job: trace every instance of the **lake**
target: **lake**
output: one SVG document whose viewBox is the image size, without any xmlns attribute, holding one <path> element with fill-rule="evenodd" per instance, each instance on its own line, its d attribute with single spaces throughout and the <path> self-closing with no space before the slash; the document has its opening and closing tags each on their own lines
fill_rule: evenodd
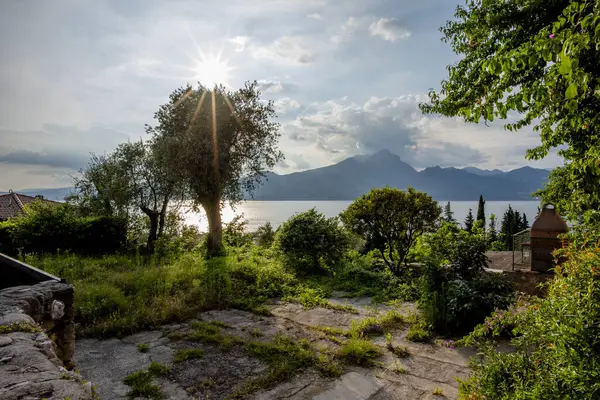
<svg viewBox="0 0 600 400">
<path fill-rule="evenodd" d="M 253 231 L 268 221 L 276 228 L 294 214 L 308 210 L 314 207 L 328 217 L 336 216 L 349 205 L 352 201 L 245 201 L 238 205 L 235 210 L 230 207 L 225 207 L 222 212 L 223 223 L 229 222 L 237 215 L 243 214 L 248 223 L 248 230 Z M 486 201 L 485 207 L 487 219 L 493 212 L 498 217 L 498 230 L 502 216 L 510 204 L 513 209 L 526 214 L 530 225 L 536 217 L 540 201 Z M 478 201 L 453 201 L 451 207 L 455 219 L 462 223 L 468 213 L 469 209 L 473 210 L 474 217 L 476 217 Z M 206 231 L 208 225 L 207 220 L 203 213 L 186 212 L 185 216 L 186 224 L 197 225 L 202 231 Z M 447 201 L 438 201 L 443 208 Z"/>
</svg>

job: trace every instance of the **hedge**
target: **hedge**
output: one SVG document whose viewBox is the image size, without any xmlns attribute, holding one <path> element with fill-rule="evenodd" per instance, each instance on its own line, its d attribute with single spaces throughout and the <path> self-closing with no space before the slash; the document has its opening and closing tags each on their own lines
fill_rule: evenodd
<svg viewBox="0 0 600 400">
<path fill-rule="evenodd" d="M 14 218 L 4 222 L 0 222 L 0 252 L 13 256 L 32 253 L 41 254 L 46 253 L 69 252 L 84 255 L 100 255 L 116 253 L 124 249 L 126 245 L 127 224 L 125 220 L 112 217 L 79 217 L 66 205 L 50 207 L 34 207 L 23 217 Z"/>
</svg>

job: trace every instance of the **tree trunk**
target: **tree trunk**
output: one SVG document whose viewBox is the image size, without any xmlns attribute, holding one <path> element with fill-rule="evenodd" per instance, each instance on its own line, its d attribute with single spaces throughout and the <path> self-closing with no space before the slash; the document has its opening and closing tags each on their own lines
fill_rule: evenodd
<svg viewBox="0 0 600 400">
<path fill-rule="evenodd" d="M 208 219 L 209 230 L 206 243 L 207 247 L 207 254 L 209 258 L 221 256 L 224 254 L 224 248 L 222 238 L 222 225 L 220 209 L 220 199 L 218 199 L 208 202 L 202 204 Z"/>
<path fill-rule="evenodd" d="M 148 208 L 142 207 L 142 211 L 149 217 L 150 221 L 150 228 L 148 237 L 147 242 L 147 250 L 149 254 L 153 254 L 155 247 L 155 242 L 158 236 L 159 218 L 160 213 L 158 211 L 152 210 Z"/>
<path fill-rule="evenodd" d="M 162 208 L 161 209 L 159 219 L 159 224 L 157 237 L 161 237 L 163 235 L 165 227 L 166 216 L 167 214 L 169 201 L 168 197 L 165 197 Z"/>
</svg>

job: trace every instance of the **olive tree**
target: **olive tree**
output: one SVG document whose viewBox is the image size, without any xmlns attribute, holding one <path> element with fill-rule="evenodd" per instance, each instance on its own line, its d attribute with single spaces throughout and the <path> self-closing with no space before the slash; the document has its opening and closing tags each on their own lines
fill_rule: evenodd
<svg viewBox="0 0 600 400">
<path fill-rule="evenodd" d="M 149 226 L 147 242 L 147 249 L 151 254 L 154 250 L 154 244 L 164 231 L 169 207 L 177 208 L 185 198 L 185 187 L 179 175 L 166 170 L 160 161 L 162 151 L 156 142 L 123 142 L 111 153 L 101 156 L 93 155 L 86 169 L 82 170 L 75 183 L 76 194 L 70 198 L 70 202 L 78 204 L 80 209 L 84 214 L 93 215 L 119 216 L 132 220 L 141 213 L 148 218 Z"/>
<path fill-rule="evenodd" d="M 410 248 L 423 233 L 434 229 L 442 211 L 438 203 L 425 193 L 409 187 L 406 191 L 387 187 L 375 189 L 355 200 L 346 210 L 341 213 L 341 219 L 347 229 L 362 236 L 370 243 L 371 247 L 378 250 L 387 266 L 396 274 L 401 272 Z"/>
<path fill-rule="evenodd" d="M 454 19 L 441 28 L 443 38 L 462 59 L 448 67 L 448 78 L 442 82 L 440 92 L 430 91 L 429 102 L 420 106 L 423 112 L 463 118 L 469 122 L 507 120 L 505 128 L 514 131 L 530 125 L 540 134 L 541 142 L 538 147 L 528 150 L 526 154 L 529 159 L 541 159 L 555 148 L 566 162 L 560 171 L 551 175 L 549 187 L 540 193 L 544 200 L 559 200 L 559 210 L 575 217 L 586 211 L 600 209 L 600 65 L 600 2 L 588 0 L 467 0 L 465 4 L 457 7 Z"/>
<path fill-rule="evenodd" d="M 265 171 L 271 169 L 284 155 L 276 148 L 280 136 L 278 123 L 274 122 L 275 114 L 272 102 L 261 101 L 257 82 L 250 82 L 239 90 L 231 91 L 220 85 L 210 89 L 200 85 L 194 88 L 190 84 L 177 89 L 171 94 L 168 102 L 155 113 L 156 126 L 147 126 L 147 132 L 151 133 L 163 151 L 163 161 L 169 171 L 182 174 L 185 183 L 189 190 L 194 207 L 203 209 L 208 219 L 207 252 L 209 258 L 224 253 L 221 211 L 224 200 L 234 203 L 242 200 L 245 192 L 252 192 L 265 175 Z"/>
</svg>

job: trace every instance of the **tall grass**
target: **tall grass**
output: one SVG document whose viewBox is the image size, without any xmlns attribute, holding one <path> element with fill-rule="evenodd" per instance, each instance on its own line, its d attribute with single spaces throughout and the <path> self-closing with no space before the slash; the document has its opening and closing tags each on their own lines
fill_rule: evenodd
<svg viewBox="0 0 600 400">
<path fill-rule="evenodd" d="M 24 261 L 47 272 L 64 278 L 75 287 L 75 315 L 78 335 L 83 336 L 121 336 L 145 329 L 152 329 L 166 323 L 185 320 L 193 317 L 201 310 L 233 306 L 248 309 L 257 306 L 269 298 L 284 295 L 286 290 L 294 285 L 296 279 L 276 259 L 255 248 L 237 249 L 226 257 L 207 260 L 196 254 L 186 254 L 171 262 L 163 263 L 157 260 L 122 256 L 107 256 L 100 258 L 91 258 L 72 255 L 38 256 L 25 256 Z"/>
</svg>

